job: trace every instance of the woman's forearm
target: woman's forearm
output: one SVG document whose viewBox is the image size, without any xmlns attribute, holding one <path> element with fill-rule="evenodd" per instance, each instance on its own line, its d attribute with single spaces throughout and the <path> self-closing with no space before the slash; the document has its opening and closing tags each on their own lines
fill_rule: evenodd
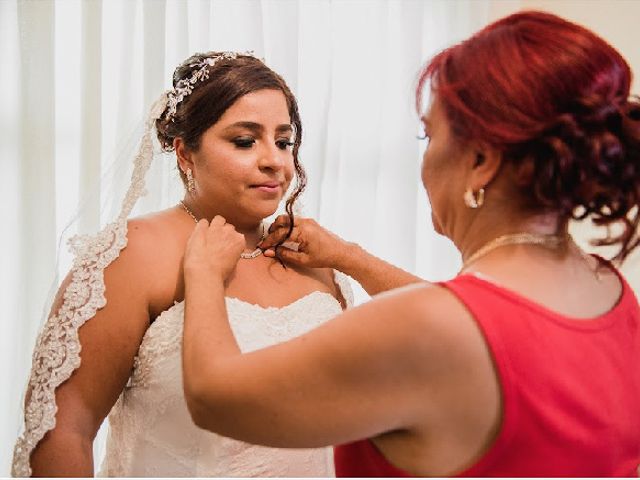
<svg viewBox="0 0 640 480">
<path fill-rule="evenodd" d="M 371 254 L 355 243 L 349 243 L 342 253 L 337 259 L 334 268 L 348 275 L 362 285 L 362 286 L 369 295 L 374 295 L 382 292 L 414 283 L 423 282 L 424 280 Z"/>
<path fill-rule="evenodd" d="M 200 374 L 203 366 L 202 358 L 218 358 L 238 353 L 239 349 L 227 319 L 224 280 L 205 276 L 193 276 L 186 281 L 185 301 L 184 352 L 184 369 L 187 374 Z"/>
<path fill-rule="evenodd" d="M 194 422 L 202 427 L 210 416 L 209 392 L 217 390 L 215 382 L 220 379 L 216 372 L 220 362 L 232 356 L 239 354 L 240 350 L 228 322 L 228 315 L 226 310 L 224 281 L 219 277 L 203 275 L 191 275 L 187 277 L 185 296 L 185 313 L 183 351 L 183 363 L 184 389 L 188 407 Z"/>
<path fill-rule="evenodd" d="M 54 429 L 46 434 L 45 438 L 41 441 L 32 453 L 30 462 L 32 470 L 32 476 L 37 477 L 90 477 L 94 476 L 93 455 L 93 442 L 90 438 L 71 432 L 67 432 Z"/>
</svg>

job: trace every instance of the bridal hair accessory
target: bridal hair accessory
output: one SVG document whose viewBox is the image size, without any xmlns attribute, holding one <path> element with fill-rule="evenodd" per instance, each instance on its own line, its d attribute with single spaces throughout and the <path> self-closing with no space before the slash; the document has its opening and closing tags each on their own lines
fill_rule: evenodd
<svg viewBox="0 0 640 480">
<path fill-rule="evenodd" d="M 467 207 L 474 209 L 476 209 L 482 206 L 484 202 L 485 190 L 484 188 L 480 188 L 477 192 L 473 192 L 472 188 L 467 188 L 463 196 L 464 201 Z"/>
<path fill-rule="evenodd" d="M 195 182 L 193 176 L 192 171 L 189 167 L 186 172 L 187 182 L 187 189 L 191 194 L 195 193 Z"/>
<path fill-rule="evenodd" d="M 179 80 L 174 88 L 168 91 L 168 110 L 165 118 L 173 120 L 179 104 L 192 93 L 195 88 L 197 83 L 209 79 L 209 69 L 215 65 L 219 61 L 225 59 L 235 59 L 239 56 L 250 56 L 256 58 L 253 51 L 249 51 L 240 53 L 238 52 L 226 51 L 204 59 L 189 66 L 197 68 L 189 78 Z"/>
<path fill-rule="evenodd" d="M 242 252 L 239 258 L 246 259 L 252 259 L 262 255 L 263 251 L 259 248 L 257 248 L 251 252 Z M 190 217 L 194 220 L 197 225 L 198 219 L 193 213 L 186 205 L 183 201 L 179 201 L 181 206 Z M 266 237 L 266 231 L 263 223 L 262 226 L 262 235 L 258 243 L 262 242 Z"/>
</svg>

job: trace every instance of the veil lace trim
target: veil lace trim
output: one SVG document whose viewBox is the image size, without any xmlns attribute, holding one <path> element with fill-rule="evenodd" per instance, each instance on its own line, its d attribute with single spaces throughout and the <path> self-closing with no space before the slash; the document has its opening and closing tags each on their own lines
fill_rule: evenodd
<svg viewBox="0 0 640 480">
<path fill-rule="evenodd" d="M 25 406 L 24 431 L 15 444 L 12 466 L 12 476 L 31 476 L 30 455 L 47 432 L 55 428 L 57 408 L 55 393 L 56 388 L 66 381 L 81 364 L 78 331 L 80 327 L 106 305 L 104 277 L 104 269 L 114 261 L 127 244 L 127 218 L 139 198 L 146 194 L 145 178 L 153 156 L 152 130 L 155 120 L 160 117 L 167 105 L 167 94 L 163 93 L 151 108 L 139 149 L 135 158 L 131 182 L 116 220 L 108 224 L 96 235 L 76 235 L 69 242 L 74 259 L 70 275 L 71 280 L 64 291 L 60 308 L 48 318 L 36 342 L 32 360 L 32 367 L 28 387 L 29 394 Z"/>
</svg>

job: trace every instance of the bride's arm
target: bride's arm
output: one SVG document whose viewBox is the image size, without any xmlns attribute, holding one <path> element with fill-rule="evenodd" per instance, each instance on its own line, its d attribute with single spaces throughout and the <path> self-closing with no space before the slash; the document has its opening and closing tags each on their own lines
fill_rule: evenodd
<svg viewBox="0 0 640 480">
<path fill-rule="evenodd" d="M 282 247 L 278 248 L 278 254 L 285 262 L 300 266 L 320 268 L 325 267 L 336 269 L 348 275 L 361 284 L 367 293 L 372 296 L 382 292 L 414 283 L 423 282 L 424 280 L 371 254 L 357 244 L 346 241 L 321 226 L 312 219 L 296 218 L 294 228 L 288 241 L 297 244 L 298 252 Z M 275 220 L 270 230 L 270 234 L 259 246 L 265 250 L 265 256 L 275 256 L 273 248 L 284 236 L 288 229 L 288 218 L 285 214 Z"/>
<path fill-rule="evenodd" d="M 33 476 L 67 476 L 82 477 L 93 476 L 93 442 L 99 428 L 123 389 L 131 373 L 134 358 L 149 322 L 142 256 L 146 251 L 141 247 L 138 234 L 130 229 L 128 246 L 104 272 L 106 306 L 100 310 L 79 329 L 81 364 L 62 385 L 55 390 L 57 409 L 55 416 L 55 425 L 34 448 L 30 460 Z M 56 314 L 62 301 L 62 294 L 71 279 L 67 278 L 61 287 L 51 312 Z M 30 404 L 31 390 L 27 394 L 26 403 L 28 408 L 51 408 L 52 405 Z M 51 376 L 40 381 L 53 381 Z M 53 348 L 50 344 L 40 348 Z"/>
</svg>

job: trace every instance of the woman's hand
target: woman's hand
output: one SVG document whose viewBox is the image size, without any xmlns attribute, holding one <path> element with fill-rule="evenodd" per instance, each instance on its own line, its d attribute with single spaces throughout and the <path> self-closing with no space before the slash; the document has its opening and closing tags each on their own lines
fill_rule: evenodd
<svg viewBox="0 0 640 480">
<path fill-rule="evenodd" d="M 205 219 L 199 220 L 187 244 L 184 259 L 184 266 L 185 276 L 189 277 L 195 275 L 213 275 L 219 277 L 224 281 L 229 277 L 235 268 L 241 254 L 245 247 L 245 237 L 236 231 L 234 226 L 230 224 L 221 216 L 215 216 L 210 223 Z"/>
<path fill-rule="evenodd" d="M 285 238 L 289 228 L 290 222 L 288 215 L 279 215 L 269 228 L 269 235 L 257 246 L 264 251 L 264 255 L 268 257 L 275 257 L 276 249 L 279 257 L 284 261 L 294 265 L 315 268 L 322 268 L 326 267 L 340 269 L 340 265 L 345 257 L 349 255 L 349 249 L 354 246 L 321 226 L 313 219 L 303 218 L 295 218 L 294 225 L 291 235 L 281 246 L 276 246 L 280 240 Z"/>
</svg>

